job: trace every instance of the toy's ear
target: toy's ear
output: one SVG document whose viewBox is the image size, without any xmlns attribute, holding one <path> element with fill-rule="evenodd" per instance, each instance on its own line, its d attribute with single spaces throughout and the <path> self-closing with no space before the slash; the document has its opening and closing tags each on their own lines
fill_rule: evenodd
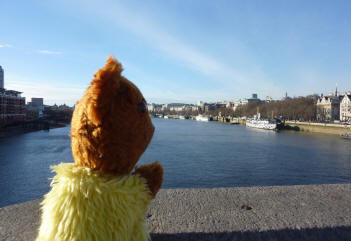
<svg viewBox="0 0 351 241">
<path fill-rule="evenodd" d="M 91 121 L 96 125 L 100 125 L 102 120 L 102 116 L 104 115 L 104 111 L 109 104 L 108 102 L 111 101 L 113 95 L 114 95 L 113 91 L 115 91 L 118 87 L 119 81 L 121 76 L 121 72 L 123 71 L 122 65 L 111 55 L 107 59 L 105 66 L 97 71 L 94 76 L 94 78 L 91 82 L 91 87 L 90 85 L 89 91 L 91 91 L 91 97 L 90 102 L 87 109 L 87 113 Z"/>
</svg>

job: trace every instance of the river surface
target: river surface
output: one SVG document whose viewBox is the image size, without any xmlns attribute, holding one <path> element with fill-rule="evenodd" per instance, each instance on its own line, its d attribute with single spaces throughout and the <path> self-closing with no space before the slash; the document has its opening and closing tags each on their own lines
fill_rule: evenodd
<svg viewBox="0 0 351 241">
<path fill-rule="evenodd" d="M 157 160 L 164 166 L 165 172 L 163 188 L 201 188 L 251 186 L 313 184 L 340 183 L 351 183 L 351 141 L 342 139 L 337 136 L 304 134 L 291 132 L 277 132 L 254 129 L 215 122 L 198 122 L 190 120 L 153 119 L 156 130 L 152 141 L 139 162 L 141 164 Z M 70 146 L 69 125 L 68 127 L 30 133 L 5 139 L 0 139 L 0 207 L 39 198 L 50 190 L 50 182 L 49 178 L 53 176 L 49 166 L 64 162 L 73 162 Z"/>
</svg>

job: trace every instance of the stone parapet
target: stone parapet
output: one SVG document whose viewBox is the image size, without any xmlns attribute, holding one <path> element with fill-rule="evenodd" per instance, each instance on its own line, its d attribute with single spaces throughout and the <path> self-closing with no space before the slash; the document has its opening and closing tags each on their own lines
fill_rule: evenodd
<svg viewBox="0 0 351 241">
<path fill-rule="evenodd" d="M 259 187 L 222 188 L 206 189 L 165 189 L 160 191 L 150 208 L 147 216 L 147 220 L 152 240 L 271 240 L 351 240 L 351 184 L 330 184 L 326 185 L 287 186 Z M 13 240 L 30 241 L 35 239 L 40 217 L 39 204 L 40 200 L 32 201 L 0 208 L 0 240 Z"/>
</svg>

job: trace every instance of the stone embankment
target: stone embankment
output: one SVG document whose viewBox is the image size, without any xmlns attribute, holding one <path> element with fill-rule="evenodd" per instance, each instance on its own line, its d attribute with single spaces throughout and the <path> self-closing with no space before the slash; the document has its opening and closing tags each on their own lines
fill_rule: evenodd
<svg viewBox="0 0 351 241">
<path fill-rule="evenodd" d="M 299 131 L 316 133 L 329 134 L 336 135 L 340 135 L 345 133 L 349 133 L 350 131 L 351 126 L 349 125 L 336 124 L 322 123 L 299 122 L 290 121 L 286 121 L 285 124 L 290 126 L 291 127 L 296 127 Z"/>
<path fill-rule="evenodd" d="M 28 121 L 16 123 L 8 126 L 4 126 L 0 127 L 0 138 L 4 138 L 12 136 L 19 135 L 30 132 L 38 131 L 43 130 L 49 130 L 51 129 L 64 127 L 68 124 L 64 123 L 60 123 L 52 122 L 45 120 L 34 120 L 32 121 Z"/>
<path fill-rule="evenodd" d="M 351 184 L 331 184 L 325 185 L 291 186 L 234 188 L 198 189 L 166 189 L 160 191 L 150 208 L 147 216 L 147 220 L 152 240 L 165 240 L 169 241 L 176 240 L 258 240 L 262 241 L 267 240 L 306 240 L 310 241 L 319 240 L 351 240 Z M 13 240 L 30 241 L 35 239 L 40 217 L 39 205 L 40 199 L 24 203 L 6 207 L 0 209 L 0 240 Z"/>
<path fill-rule="evenodd" d="M 319 133 L 324 134 L 339 135 L 347 133 L 350 133 L 351 127 L 351 125 L 337 124 L 325 123 L 303 122 L 289 121 L 285 121 L 285 126 L 284 130 L 291 130 L 304 132 Z M 245 125 L 245 118 L 225 117 L 215 116 L 210 118 L 213 121 L 224 122 L 234 124 L 240 124 Z M 170 118 L 178 119 L 180 117 L 177 115 L 168 115 L 169 119 Z M 186 118 L 195 120 L 197 116 L 190 116 Z"/>
</svg>

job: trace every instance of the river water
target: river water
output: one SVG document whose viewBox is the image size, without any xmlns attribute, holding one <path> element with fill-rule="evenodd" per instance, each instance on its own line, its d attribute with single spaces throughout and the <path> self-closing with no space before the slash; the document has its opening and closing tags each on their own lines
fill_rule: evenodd
<svg viewBox="0 0 351 241">
<path fill-rule="evenodd" d="M 214 122 L 198 122 L 190 120 L 153 119 L 156 130 L 152 141 L 139 162 L 141 164 L 157 160 L 164 166 L 165 172 L 163 188 L 201 188 L 248 186 L 286 185 L 340 183 L 351 183 L 351 141 L 342 139 L 336 136 L 304 134 L 292 132 L 276 132 L 254 129 Z M 12 204 L 40 198 L 50 189 L 50 182 L 49 178 L 53 176 L 49 167 L 62 162 L 73 162 L 69 137 L 70 127 L 68 127 L 30 133 L 5 139 L 0 139 L 0 207 Z"/>
</svg>

